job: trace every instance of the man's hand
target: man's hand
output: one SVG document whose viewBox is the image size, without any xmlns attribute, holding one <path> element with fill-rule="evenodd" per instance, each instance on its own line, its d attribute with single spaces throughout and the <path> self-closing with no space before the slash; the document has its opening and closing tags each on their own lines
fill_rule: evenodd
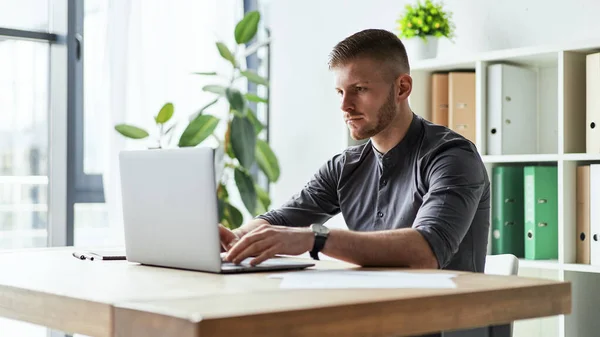
<svg viewBox="0 0 600 337">
<path fill-rule="evenodd" d="M 314 243 L 314 233 L 308 228 L 304 228 L 280 226 L 276 226 L 263 224 L 243 236 L 229 251 L 226 257 L 227 261 L 238 264 L 245 259 L 252 256 L 257 257 L 250 261 L 250 265 L 256 265 L 278 254 L 297 255 L 301 254 L 311 249 Z"/>
<path fill-rule="evenodd" d="M 229 251 L 230 248 L 238 242 L 241 237 L 233 231 L 232 231 L 220 224 L 219 225 L 219 233 L 222 250 L 220 251 Z"/>
</svg>

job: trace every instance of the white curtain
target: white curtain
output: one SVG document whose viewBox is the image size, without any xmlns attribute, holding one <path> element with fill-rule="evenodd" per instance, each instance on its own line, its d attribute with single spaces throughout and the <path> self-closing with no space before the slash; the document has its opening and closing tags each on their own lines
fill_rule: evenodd
<svg viewBox="0 0 600 337">
<path fill-rule="evenodd" d="M 215 71 L 226 74 L 231 73 L 228 63 L 220 57 L 215 46 L 215 41 L 222 41 L 232 48 L 234 44 L 233 32 L 236 23 L 243 15 L 241 0 L 132 0 L 128 1 L 110 0 L 100 6 L 106 6 L 106 28 L 102 78 L 97 95 L 102 98 L 96 108 L 101 106 L 106 117 L 100 127 L 107 131 L 102 146 L 104 161 L 103 169 L 104 189 L 108 211 L 110 242 L 119 245 L 123 243 L 121 196 L 118 166 L 118 152 L 123 149 L 154 147 L 156 143 L 150 139 L 140 140 L 127 140 L 114 130 L 114 125 L 121 123 L 133 124 L 143 127 L 150 132 L 152 138 L 157 131 L 153 118 L 166 102 L 172 102 L 176 110 L 173 119 L 179 122 L 170 145 L 176 146 L 178 138 L 187 124 L 190 115 L 215 98 L 214 94 L 203 92 L 201 88 L 207 84 L 223 84 L 218 78 L 204 77 L 192 74 L 192 72 Z M 221 102 L 209 112 L 218 115 L 226 112 L 225 102 Z"/>
</svg>

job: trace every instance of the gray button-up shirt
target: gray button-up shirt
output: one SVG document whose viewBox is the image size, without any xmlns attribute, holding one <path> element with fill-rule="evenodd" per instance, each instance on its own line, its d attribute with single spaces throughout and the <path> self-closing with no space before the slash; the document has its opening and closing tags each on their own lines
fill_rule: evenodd
<svg viewBox="0 0 600 337">
<path fill-rule="evenodd" d="M 323 223 L 341 211 L 349 230 L 362 231 L 373 231 L 406 228 L 413 228 L 420 232 L 429 244 L 437 259 L 440 268 L 446 269 L 483 272 L 487 250 L 490 221 L 490 186 L 486 169 L 474 145 L 463 137 L 445 127 L 433 124 L 414 113 L 406 137 L 386 154 L 379 153 L 369 141 L 361 145 L 350 147 L 328 160 L 308 182 L 303 189 L 280 207 L 258 216 L 274 225 L 295 226 L 307 226 L 314 223 Z"/>
</svg>

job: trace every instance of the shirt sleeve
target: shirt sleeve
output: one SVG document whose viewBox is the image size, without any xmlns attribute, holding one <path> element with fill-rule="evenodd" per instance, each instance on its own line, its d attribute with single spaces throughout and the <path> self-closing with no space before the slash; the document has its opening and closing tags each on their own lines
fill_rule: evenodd
<svg viewBox="0 0 600 337">
<path fill-rule="evenodd" d="M 429 167 L 424 173 L 429 188 L 423 199 L 423 203 L 417 213 L 413 226 L 416 230 L 420 232 L 428 243 L 437 259 L 439 268 L 446 267 L 458 250 L 460 244 L 470 227 L 484 193 L 489 187 L 489 182 L 486 170 L 478 154 L 474 150 L 461 147 L 452 147 L 440 153 L 433 158 Z"/>
<path fill-rule="evenodd" d="M 307 183 L 300 192 L 294 195 L 286 202 L 278 208 L 261 215 L 257 216 L 257 218 L 263 219 L 274 225 L 291 226 L 299 227 L 306 226 L 316 223 L 322 224 L 340 212 L 339 199 L 337 191 L 339 172 L 341 171 L 343 155 L 339 154 L 330 159 L 324 164 L 319 169 Z"/>
</svg>

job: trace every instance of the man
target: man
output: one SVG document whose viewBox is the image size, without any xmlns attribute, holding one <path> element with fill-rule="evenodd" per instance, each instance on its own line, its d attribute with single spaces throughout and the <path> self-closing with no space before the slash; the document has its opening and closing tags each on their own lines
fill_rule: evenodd
<svg viewBox="0 0 600 337">
<path fill-rule="evenodd" d="M 447 269 L 483 272 L 488 240 L 490 204 L 489 180 L 484 166 L 475 146 L 462 136 L 442 126 L 432 124 L 412 112 L 408 102 L 412 87 L 409 65 L 404 45 L 395 35 L 387 31 L 370 29 L 359 32 L 338 43 L 330 54 L 329 68 L 334 72 L 343 117 L 354 140 L 369 139 L 366 143 L 346 149 L 326 162 L 300 192 L 280 207 L 260 216 L 232 232 L 220 225 L 221 242 L 228 251 L 226 260 L 238 263 L 251 256 L 251 264 L 257 264 L 277 254 L 297 255 L 310 251 L 314 259 L 320 254 L 364 266 L 385 266 Z M 321 224 L 341 211 L 349 230 L 328 229 Z"/>
</svg>

